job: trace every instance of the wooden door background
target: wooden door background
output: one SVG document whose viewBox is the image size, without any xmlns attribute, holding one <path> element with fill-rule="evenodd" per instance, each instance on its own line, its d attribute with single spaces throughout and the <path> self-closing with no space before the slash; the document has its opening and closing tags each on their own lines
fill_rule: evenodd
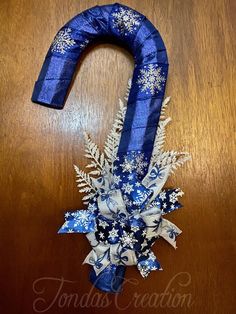
<svg viewBox="0 0 236 314">
<path fill-rule="evenodd" d="M 64 210 L 83 208 L 80 195 L 76 186 L 73 164 L 85 165 L 82 130 L 86 130 L 101 148 L 112 124 L 112 120 L 118 108 L 118 97 L 124 97 L 127 80 L 133 73 L 133 59 L 129 53 L 116 45 L 106 44 L 97 45 L 86 51 L 78 67 L 77 74 L 64 109 L 60 111 L 33 104 L 30 99 L 33 88 L 48 48 L 56 32 L 73 16 L 94 5 L 110 3 L 109 1 L 43 0 L 0 0 L 1 39 L 0 50 L 1 104 L 0 161 L 1 175 L 0 196 L 1 246 L 0 313 L 117 313 L 125 309 L 131 313 L 235 313 L 235 203 L 235 101 L 236 95 L 235 40 L 236 2 L 228 0 L 165 0 L 119 1 L 145 14 L 158 29 L 163 37 L 168 51 L 170 66 L 166 95 L 172 95 L 172 100 L 168 112 L 173 121 L 168 128 L 167 147 L 191 152 L 192 159 L 169 180 L 169 186 L 180 186 L 186 194 L 182 199 L 185 208 L 168 217 L 184 231 L 178 239 L 178 247 L 176 251 L 163 241 L 156 242 L 154 250 L 164 268 L 164 272 L 153 272 L 146 280 L 142 279 L 135 267 L 127 268 L 126 278 L 138 281 L 126 283 L 124 291 L 118 298 L 113 295 L 105 295 L 97 290 L 92 290 L 88 277 L 90 266 L 81 264 L 91 247 L 82 234 L 58 235 L 57 230 L 63 222 Z M 159 301 L 166 290 L 170 300 Z M 69 297 L 72 293 L 77 299 L 77 307 Z M 58 292 L 61 277 L 66 281 Z"/>
</svg>

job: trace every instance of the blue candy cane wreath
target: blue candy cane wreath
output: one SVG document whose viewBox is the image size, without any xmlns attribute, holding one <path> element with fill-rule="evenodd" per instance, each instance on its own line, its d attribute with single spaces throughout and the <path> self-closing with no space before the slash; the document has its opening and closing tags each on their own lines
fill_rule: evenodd
<svg viewBox="0 0 236 314">
<path fill-rule="evenodd" d="M 142 276 L 146 277 L 152 270 L 161 270 L 161 266 L 151 248 L 157 238 L 162 237 L 176 248 L 176 236 L 180 234 L 181 230 L 162 216 L 182 206 L 177 199 L 184 193 L 179 189 L 162 189 L 172 170 L 184 163 L 189 157 L 188 153 L 169 151 L 163 151 L 163 145 L 165 134 L 165 127 L 171 118 L 164 118 L 165 109 L 169 98 L 163 101 L 168 71 L 168 60 L 165 46 L 158 31 L 147 18 L 138 12 L 126 6 L 116 3 L 111 5 L 95 6 L 77 15 L 60 29 L 53 41 L 47 54 L 33 92 L 32 101 L 53 108 L 62 109 L 79 59 L 86 47 L 97 40 L 108 40 L 124 46 L 133 54 L 135 65 L 132 81 L 129 81 L 126 100 L 127 106 L 120 100 L 120 108 L 112 129 L 108 136 L 105 146 L 105 151 L 103 154 L 85 133 L 86 156 L 91 160 L 88 166 L 93 169 L 87 174 L 75 166 L 78 179 L 78 186 L 81 192 L 86 193 L 83 199 L 88 209 L 65 213 L 65 222 L 58 233 L 85 233 L 92 247 L 91 251 L 83 262 L 92 265 L 90 280 L 99 289 L 106 292 L 120 292 L 123 282 L 126 266 L 136 265 Z"/>
</svg>

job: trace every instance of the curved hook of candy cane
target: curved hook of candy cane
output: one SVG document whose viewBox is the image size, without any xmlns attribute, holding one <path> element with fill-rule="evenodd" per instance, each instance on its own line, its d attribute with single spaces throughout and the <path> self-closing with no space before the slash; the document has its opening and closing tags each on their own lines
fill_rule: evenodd
<svg viewBox="0 0 236 314">
<path fill-rule="evenodd" d="M 157 126 L 159 119 L 162 101 L 163 101 L 168 70 L 168 60 L 165 46 L 161 37 L 158 31 L 146 17 L 140 13 L 126 6 L 116 3 L 111 5 L 95 6 L 79 14 L 63 26 L 57 34 L 52 44 L 49 49 L 37 81 L 36 81 L 32 97 L 32 101 L 40 104 L 59 109 L 63 108 L 70 84 L 74 75 L 77 63 L 86 46 L 98 40 L 107 39 L 112 40 L 116 43 L 121 43 L 132 53 L 135 63 L 126 116 L 120 144 L 119 148 L 119 152 L 124 152 L 132 150 L 139 150 L 152 151 Z"/>
</svg>

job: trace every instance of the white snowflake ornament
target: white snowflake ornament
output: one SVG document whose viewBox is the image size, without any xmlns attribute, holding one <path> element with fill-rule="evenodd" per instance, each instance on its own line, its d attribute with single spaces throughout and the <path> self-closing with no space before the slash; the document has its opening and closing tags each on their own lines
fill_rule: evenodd
<svg viewBox="0 0 236 314">
<path fill-rule="evenodd" d="M 73 31 L 69 28 L 66 28 L 62 30 L 58 32 L 58 33 L 54 39 L 51 46 L 51 51 L 53 52 L 57 52 L 61 54 L 65 54 L 65 53 L 68 49 L 76 44 L 76 42 L 72 39 L 71 35 L 71 31 Z"/>
<path fill-rule="evenodd" d="M 151 93 L 149 94 L 153 95 L 157 94 L 163 91 L 165 81 L 165 77 L 162 73 L 162 68 L 155 64 L 149 64 L 148 66 L 144 66 L 144 68 L 140 70 L 138 77 L 137 83 L 141 90 L 141 91 L 147 93 L 145 94 Z"/>
<path fill-rule="evenodd" d="M 121 7 L 118 9 L 113 13 L 112 14 L 113 20 L 112 18 L 113 26 L 117 28 L 120 33 L 126 36 L 129 34 L 132 34 L 135 30 L 136 32 L 137 28 L 140 24 L 142 18 L 140 14 L 134 12 L 134 11 L 127 8 L 127 10 Z"/>
</svg>

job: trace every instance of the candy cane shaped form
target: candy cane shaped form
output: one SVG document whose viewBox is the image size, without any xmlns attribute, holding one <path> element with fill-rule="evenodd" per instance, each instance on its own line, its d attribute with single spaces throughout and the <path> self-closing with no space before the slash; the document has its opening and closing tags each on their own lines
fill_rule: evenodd
<svg viewBox="0 0 236 314">
<path fill-rule="evenodd" d="M 112 40 L 116 43 L 124 45 L 133 55 L 135 62 L 133 77 L 128 90 L 127 106 L 121 106 L 111 132 L 108 137 L 105 146 L 105 153 L 101 153 L 96 145 L 85 134 L 86 156 L 92 161 L 88 166 L 94 169 L 88 174 L 76 167 L 78 187 L 87 194 L 83 199 L 87 205 L 87 209 L 65 213 L 65 222 L 58 233 L 69 233 L 74 232 L 85 233 L 92 247 L 84 262 L 93 265 L 90 279 L 97 288 L 107 292 L 120 292 L 123 280 L 126 266 L 135 264 L 144 278 L 153 270 L 162 269 L 151 248 L 157 238 L 162 237 L 176 248 L 175 238 L 182 231 L 176 226 L 161 216 L 182 206 L 177 199 L 184 193 L 179 189 L 164 190 L 163 187 L 171 171 L 190 157 L 186 153 L 166 152 L 162 150 L 165 128 L 170 119 L 164 119 L 164 112 L 168 99 L 163 102 L 168 69 L 168 62 L 166 49 L 159 33 L 147 18 L 138 12 L 126 6 L 116 3 L 111 5 L 97 6 L 80 13 L 59 30 L 47 54 L 33 92 L 32 101 L 40 104 L 59 109 L 63 108 L 66 96 L 80 56 L 86 47 L 97 40 Z"/>
</svg>

